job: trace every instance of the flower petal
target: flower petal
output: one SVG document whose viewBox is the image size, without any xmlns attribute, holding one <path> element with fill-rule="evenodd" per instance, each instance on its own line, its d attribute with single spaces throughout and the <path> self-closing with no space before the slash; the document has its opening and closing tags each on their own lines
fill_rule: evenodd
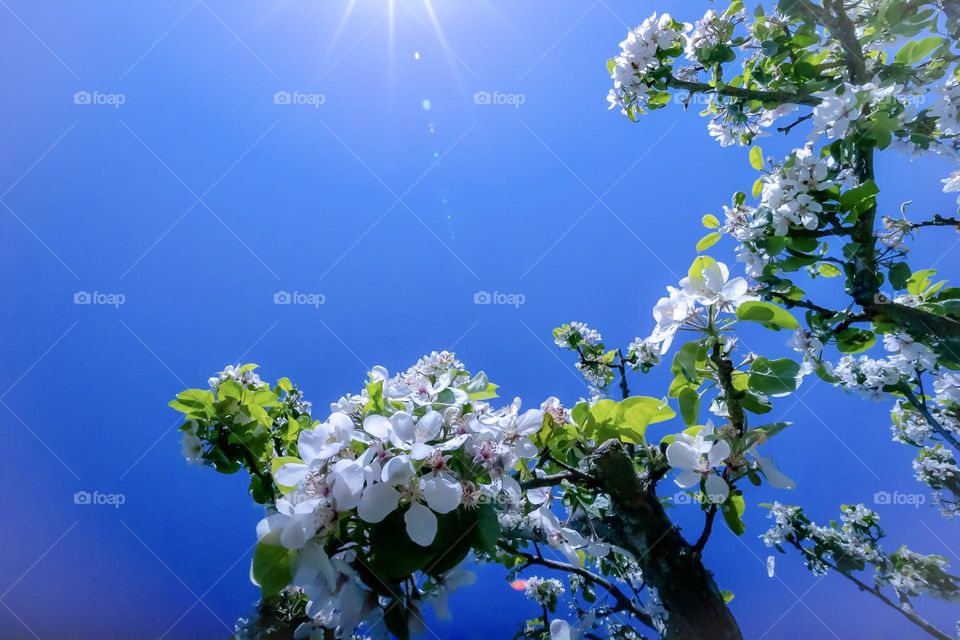
<svg viewBox="0 0 960 640">
<path fill-rule="evenodd" d="M 391 485 L 379 483 L 368 487 L 363 493 L 357 507 L 357 514 L 363 520 L 369 523 L 378 523 L 397 508 L 400 495 Z"/>
<path fill-rule="evenodd" d="M 757 456 L 764 476 L 770 485 L 776 488 L 790 490 L 796 487 L 795 482 L 780 471 L 775 465 L 771 457 L 764 456 Z"/>
<path fill-rule="evenodd" d="M 729 495 L 729 488 L 726 481 L 719 476 L 712 473 L 706 476 L 705 488 L 707 497 L 710 502 L 716 504 L 723 504 Z"/>
<path fill-rule="evenodd" d="M 410 449 L 410 457 L 415 460 L 423 460 L 430 456 L 434 452 L 434 447 L 417 441 Z"/>
<path fill-rule="evenodd" d="M 394 431 L 400 442 L 393 443 L 395 446 L 402 447 L 401 442 L 409 444 L 415 441 L 415 428 L 413 418 L 406 412 L 400 411 L 391 416 L 390 420 Z"/>
<path fill-rule="evenodd" d="M 301 463 L 288 463 L 280 466 L 273 475 L 277 484 L 286 487 L 296 487 L 303 478 L 305 478 L 309 470 L 309 465 Z"/>
<path fill-rule="evenodd" d="M 436 515 L 427 507 L 417 502 L 413 502 L 407 511 L 404 515 L 404 520 L 406 524 L 406 530 L 411 540 L 421 546 L 429 546 L 435 538 L 438 526 Z"/>
<path fill-rule="evenodd" d="M 315 519 L 308 515 L 298 515 L 288 520 L 284 527 L 280 537 L 281 544 L 288 549 L 299 549 L 303 547 L 309 539 L 313 537 L 316 532 Z"/>
<path fill-rule="evenodd" d="M 550 625 L 550 640 L 573 640 L 572 630 L 570 624 L 564 620 L 558 619 L 554 619 Z"/>
<path fill-rule="evenodd" d="M 692 470 L 684 470 L 679 473 L 675 479 L 675 483 L 682 488 L 688 488 L 699 484 L 702 477 L 700 473 Z"/>
<path fill-rule="evenodd" d="M 517 432 L 521 435 L 531 435 L 537 432 L 541 429 L 543 422 L 543 410 L 532 409 L 527 411 L 519 417 L 516 426 Z"/>
<path fill-rule="evenodd" d="M 388 460 L 385 464 L 382 471 L 381 476 L 382 481 L 392 486 L 396 486 L 402 484 L 406 484 L 416 473 L 411 462 L 407 456 L 396 456 Z"/>
<path fill-rule="evenodd" d="M 684 470 L 695 469 L 700 460 L 700 456 L 696 450 L 690 445 L 684 442 L 675 441 L 667 447 L 666 454 L 668 463 L 672 468 Z"/>
<path fill-rule="evenodd" d="M 724 440 L 719 440 L 714 443 L 708 453 L 708 461 L 711 467 L 720 465 L 722 461 L 729 457 L 731 453 L 730 445 Z"/>
<path fill-rule="evenodd" d="M 347 415 L 341 412 L 333 412 L 327 420 L 338 440 L 345 443 L 350 441 L 354 428 L 353 420 Z"/>
<path fill-rule="evenodd" d="M 381 415 L 370 415 L 364 420 L 363 427 L 364 431 L 376 438 L 382 441 L 388 440 L 392 427 L 390 420 Z"/>
<path fill-rule="evenodd" d="M 303 431 L 299 434 L 298 441 L 298 451 L 301 458 L 308 463 L 320 457 L 319 452 L 326 446 L 327 435 L 326 430 L 321 426 L 316 428 Z"/>
<path fill-rule="evenodd" d="M 333 480 L 332 493 L 336 501 L 337 511 L 344 511 L 355 508 L 360 500 L 365 481 L 364 467 L 354 461 L 342 460 L 336 463 L 331 474 Z"/>
<path fill-rule="evenodd" d="M 435 474 L 421 479 L 420 486 L 422 492 L 427 503 L 432 510 L 442 514 L 450 512 L 459 506 L 462 495 L 462 487 L 459 482 L 444 474 Z"/>
<path fill-rule="evenodd" d="M 421 417 L 416 426 L 416 442 L 428 442 L 434 440 L 439 435 L 443 425 L 443 415 L 439 412 L 431 410 Z"/>
</svg>

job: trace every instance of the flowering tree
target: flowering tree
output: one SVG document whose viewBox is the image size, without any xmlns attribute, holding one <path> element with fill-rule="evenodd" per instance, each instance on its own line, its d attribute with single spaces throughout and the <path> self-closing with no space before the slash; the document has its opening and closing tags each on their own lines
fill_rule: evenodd
<svg viewBox="0 0 960 640">
<path fill-rule="evenodd" d="M 689 273 L 655 304 L 653 332 L 623 348 L 605 344 L 598 332 L 578 322 L 554 331 L 556 345 L 572 352 L 594 395 L 567 408 L 556 397 L 523 409 L 520 400 L 495 406 L 496 388 L 483 373 L 469 374 L 451 353 L 433 353 L 398 375 L 376 366 L 357 395 L 346 395 L 318 416 L 291 380 L 263 383 L 251 365 L 229 367 L 210 380 L 210 388 L 185 390 L 170 404 L 184 414 L 184 455 L 226 474 L 246 469 L 253 499 L 266 507 L 250 574 L 264 594 L 256 616 L 239 624 L 236 636 L 322 638 L 409 636 L 421 629 L 426 605 L 445 615 L 447 594 L 474 579 L 461 566 L 467 558 L 502 564 L 543 610 L 520 631 L 524 637 L 742 637 L 702 557 L 718 517 L 739 536 L 752 485 L 794 486 L 759 448 L 789 425 L 764 422 L 763 415 L 811 374 L 864 397 L 889 401 L 894 439 L 916 449 L 915 475 L 930 487 L 945 517 L 960 513 L 960 291 L 906 261 L 911 238 L 923 228 L 960 226 L 958 217 L 889 215 L 879 211 L 873 157 L 885 149 L 956 156 L 960 148 L 960 55 L 955 52 L 960 16 L 958 0 L 782 0 L 771 14 L 758 8 L 751 16 L 737 0 L 722 12 L 710 11 L 693 26 L 656 14 L 631 31 L 608 67 L 614 83 L 608 100 L 631 119 L 704 93 L 709 134 L 724 146 L 747 146 L 749 162 L 760 174 L 750 191 L 735 193 L 722 221 L 709 213 Z M 914 610 L 918 596 L 960 600 L 960 579 L 950 574 L 944 558 L 901 548 L 885 552 L 877 515 L 862 505 L 841 506 L 840 521 L 818 526 L 799 507 L 774 503 L 765 542 L 783 552 L 793 551 L 816 573 L 835 571 L 931 636 L 949 638 Z M 736 334 L 744 323 L 793 332 L 791 344 L 800 357 L 755 354 L 738 344 Z M 687 538 L 663 508 L 674 485 L 687 490 L 703 511 L 703 529 Z M 669 357 L 673 381 L 664 394 L 634 395 L 635 377 Z M 767 158 L 755 141 L 776 133 L 808 136 L 784 159 Z M 733 238 L 745 275 L 732 278 L 728 266 L 703 253 L 724 237 Z M 807 292 L 813 279 L 838 283 L 830 304 Z M 960 191 L 960 170 L 943 179 L 943 191 Z M 647 427 L 662 421 L 671 435 L 648 438 Z M 538 566 L 566 580 L 526 575 Z"/>
</svg>

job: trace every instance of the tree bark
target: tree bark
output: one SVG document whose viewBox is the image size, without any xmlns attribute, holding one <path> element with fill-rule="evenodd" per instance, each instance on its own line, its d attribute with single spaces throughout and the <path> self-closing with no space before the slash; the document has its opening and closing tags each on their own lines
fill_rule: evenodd
<svg viewBox="0 0 960 640">
<path fill-rule="evenodd" d="M 616 515 L 603 520 L 605 541 L 629 550 L 636 558 L 648 586 L 656 588 L 667 612 L 665 637 L 670 639 L 741 640 L 742 635 L 736 621 L 728 609 L 712 576 L 702 563 L 700 555 L 684 538 L 670 520 L 656 495 L 652 484 L 643 482 L 637 475 L 631 460 L 617 441 L 609 441 L 599 448 L 593 458 L 594 473 L 602 489 L 610 495 Z"/>
</svg>

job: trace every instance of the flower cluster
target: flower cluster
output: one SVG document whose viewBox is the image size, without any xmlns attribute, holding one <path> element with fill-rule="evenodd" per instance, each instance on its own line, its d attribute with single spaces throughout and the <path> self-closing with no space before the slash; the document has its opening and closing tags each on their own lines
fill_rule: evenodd
<svg viewBox="0 0 960 640">
<path fill-rule="evenodd" d="M 628 347 L 628 359 L 632 361 L 635 369 L 639 369 L 645 372 L 660 363 L 661 359 L 660 346 L 648 339 L 644 339 L 637 337 Z"/>
<path fill-rule="evenodd" d="M 701 19 L 696 22 L 686 39 L 684 51 L 688 60 L 696 65 L 702 62 L 697 55 L 703 50 L 712 48 L 729 40 L 736 25 L 745 18 L 746 12 L 742 8 L 737 12 L 731 15 L 726 13 L 720 14 L 713 10 L 708 10 Z"/>
<path fill-rule="evenodd" d="M 565 591 L 563 585 L 559 580 L 552 578 L 543 578 L 536 576 L 531 576 L 525 580 L 524 590 L 524 594 L 539 604 L 544 605 L 551 609 L 555 606 L 558 599 Z"/>
<path fill-rule="evenodd" d="M 934 498 L 944 516 L 953 517 L 960 514 L 960 469 L 952 452 L 940 444 L 922 448 L 913 463 L 913 467 L 916 479 L 930 486 L 934 491 Z"/>
<path fill-rule="evenodd" d="M 683 32 L 689 29 L 689 25 L 677 23 L 666 13 L 658 17 L 655 13 L 629 32 L 626 39 L 620 43 L 620 54 L 613 59 L 610 70 L 614 85 L 607 96 L 611 109 L 618 106 L 625 115 L 630 110 L 638 109 L 642 111 L 649 90 L 645 74 L 661 66 L 664 60 L 664 52 L 682 48 L 685 43 Z"/>
<path fill-rule="evenodd" d="M 646 342 L 659 345 L 661 354 L 668 351 L 677 331 L 684 327 L 702 328 L 702 320 L 708 308 L 711 313 L 733 313 L 742 303 L 759 299 L 751 292 L 747 280 L 741 277 L 730 278 L 727 266 L 706 256 L 701 256 L 696 259 L 687 276 L 679 281 L 679 288 L 667 287 L 668 295 L 659 299 L 652 312 L 657 325 Z"/>
<path fill-rule="evenodd" d="M 854 572 L 872 566 L 876 585 L 892 587 L 903 607 L 910 607 L 909 599 L 925 593 L 949 600 L 960 599 L 960 584 L 958 578 L 947 573 L 947 560 L 939 556 L 919 554 L 903 546 L 891 554 L 885 554 L 879 542 L 885 535 L 879 524 L 879 515 L 862 505 L 842 506 L 840 523 L 832 522 L 826 526 L 820 526 L 808 519 L 799 507 L 789 506 L 773 503 L 769 513 L 776 523 L 762 536 L 765 543 L 781 550 L 784 543 L 793 545 L 803 553 L 806 565 L 814 574 L 821 575 L 832 569 L 850 577 Z"/>
<path fill-rule="evenodd" d="M 960 83 L 955 78 L 951 78 L 941 87 L 936 90 L 938 99 L 930 109 L 930 115 L 938 119 L 937 126 L 940 132 L 947 135 L 960 135 Z"/>
<path fill-rule="evenodd" d="M 491 552 L 502 523 L 525 523 L 540 541 L 554 547 L 573 564 L 580 565 L 580 552 L 602 557 L 610 548 L 596 540 L 587 539 L 557 519 L 549 488 L 523 490 L 519 480 L 534 473 L 527 463 L 540 455 L 534 440 L 546 421 L 559 429 L 569 420 L 569 414 L 554 397 L 538 408 L 523 410 L 519 399 L 499 408 L 491 405 L 497 389 L 482 372 L 471 376 L 451 353 L 436 351 L 401 373 L 394 374 L 374 366 L 364 389 L 332 403 L 330 414 L 321 422 L 310 417 L 311 405 L 285 377 L 272 389 L 254 373 L 255 366 L 229 367 L 210 380 L 212 390 L 187 390 L 171 404 L 192 418 L 184 425 L 184 456 L 228 472 L 243 464 L 251 471 L 253 496 L 267 505 L 267 514 L 257 526 L 258 543 L 252 575 L 265 592 L 302 593 L 306 622 L 299 635 L 350 637 L 363 624 L 372 629 L 391 602 L 377 592 L 379 582 L 399 580 L 420 571 L 429 577 L 417 598 L 442 608 L 447 593 L 462 582 L 454 567 L 473 549 Z M 582 324 L 571 330 L 584 345 L 601 338 Z M 560 595 L 548 580 L 540 591 Z M 246 446 L 243 455 L 223 434 Z"/>
<path fill-rule="evenodd" d="M 824 135 L 830 139 L 844 138 L 848 135 L 860 113 L 861 103 L 858 97 L 858 88 L 849 84 L 842 84 L 832 90 L 819 94 L 820 102 L 813 108 L 811 139 Z"/>
<path fill-rule="evenodd" d="M 248 365 L 243 366 L 235 365 L 228 365 L 219 373 L 209 378 L 208 383 L 211 389 L 216 389 L 224 380 L 232 380 L 246 387 L 258 388 L 265 385 L 253 368 Z"/>
<path fill-rule="evenodd" d="M 764 177 L 760 206 L 769 216 L 775 235 L 782 236 L 786 234 L 792 225 L 810 230 L 817 229 L 821 224 L 822 206 L 818 199 L 819 193 L 829 188 L 836 173 L 833 169 L 833 160 L 828 156 L 823 156 L 813 151 L 812 145 L 808 144 L 804 147 L 796 150 L 779 169 Z"/>
<path fill-rule="evenodd" d="M 884 391 L 888 391 L 900 384 L 904 377 L 900 362 L 890 358 L 882 359 L 875 359 L 865 355 L 857 357 L 845 355 L 834 365 L 828 362 L 824 364 L 836 380 L 835 384 L 855 392 L 868 399 L 878 400 L 883 398 Z"/>
</svg>

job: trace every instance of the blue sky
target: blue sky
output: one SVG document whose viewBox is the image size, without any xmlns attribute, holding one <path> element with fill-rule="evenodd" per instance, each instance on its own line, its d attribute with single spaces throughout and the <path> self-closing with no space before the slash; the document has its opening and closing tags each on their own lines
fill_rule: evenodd
<svg viewBox="0 0 960 640">
<path fill-rule="evenodd" d="M 359 388 L 369 365 L 404 368 L 426 351 L 454 348 L 471 369 L 488 371 L 507 399 L 518 394 L 533 404 L 552 394 L 574 403 L 586 390 L 549 336 L 552 327 L 569 320 L 584 320 L 622 344 L 650 330 L 652 303 L 689 267 L 701 220 L 755 180 L 743 149 L 721 149 L 708 138 L 703 120 L 676 105 L 633 124 L 606 109 L 606 63 L 627 29 L 657 8 L 692 22 L 709 3 L 629 1 L 510 3 L 497 0 L 433 0 L 435 22 L 422 0 L 376 0 L 314 2 L 31 2 L 2 0 L 0 62 L 5 79 L 0 156 L 0 315 L 0 419 L 7 448 L 0 475 L 6 489 L 0 560 L 0 637 L 218 637 L 257 600 L 247 569 L 260 511 L 246 496 L 245 480 L 185 465 L 168 399 L 231 362 L 258 361 L 265 377 L 291 376 L 318 407 Z M 874 491 L 924 493 L 911 477 L 909 449 L 890 441 L 886 403 L 866 403 L 809 379 L 797 397 L 780 402 L 772 417 L 796 422 L 767 449 L 800 485 L 791 495 L 750 488 L 748 503 L 778 499 L 802 504 L 819 521 L 833 517 L 842 503 L 873 500 Z M 742 539 L 720 527 L 706 556 L 720 586 L 736 594 L 732 607 L 748 637 L 913 637 L 912 627 L 837 577 L 813 578 L 794 556 L 778 557 L 777 578 L 766 578 L 763 509 L 750 507 Z M 535 609 L 501 580 L 502 571 L 484 567 L 480 584 L 452 598 L 453 623 L 430 622 L 440 638 L 506 637 Z M 892 212 L 908 198 L 917 214 L 951 213 L 955 202 L 939 190 L 946 162 L 893 156 L 879 160 L 882 206 Z M 959 561 L 955 534 L 928 504 L 878 506 L 893 549 L 900 542 Z M 919 242 L 910 263 L 956 277 L 955 234 L 934 230 Z M 477 291 L 523 294 L 523 306 L 473 304 Z M 123 494 L 122 506 L 73 504 L 77 491 Z M 660 371 L 632 382 L 640 394 L 663 395 L 668 374 Z M 321 306 L 273 304 L 279 291 L 323 295 Z M 745 334 L 752 349 L 782 351 L 786 335 Z M 935 604 L 922 612 L 949 629 L 957 612 Z M 688 533 L 698 530 L 699 513 L 678 508 L 675 515 Z M 778 156 L 800 141 L 769 138 L 763 149 Z M 123 304 L 74 304 L 77 292 L 99 293 L 95 302 Z M 499 104 L 475 104 L 476 92 L 496 93 Z M 732 247 L 723 242 L 713 254 L 730 259 Z"/>
</svg>

